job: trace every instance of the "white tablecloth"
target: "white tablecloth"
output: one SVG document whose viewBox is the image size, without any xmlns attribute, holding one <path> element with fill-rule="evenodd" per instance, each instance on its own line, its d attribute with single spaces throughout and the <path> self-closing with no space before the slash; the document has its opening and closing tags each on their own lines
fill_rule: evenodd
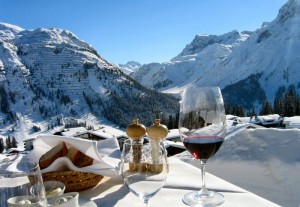
<svg viewBox="0 0 300 207">
<path fill-rule="evenodd" d="M 164 187 L 153 197 L 149 200 L 149 207 L 153 206 L 166 207 L 184 207 L 188 206 L 181 201 L 184 194 L 193 190 L 199 190 L 201 186 L 201 170 L 189 164 L 183 162 L 175 158 L 169 158 L 170 172 Z M 105 177 L 96 188 L 80 192 L 80 197 L 88 200 L 92 200 L 98 207 L 110 207 L 114 206 L 119 207 L 123 207 L 127 206 L 134 207 L 138 207 L 143 206 L 142 201 L 137 197 L 131 193 L 129 191 L 125 185 L 123 185 L 123 181 L 121 176 L 111 177 L 113 178 Z M 208 173 L 206 174 L 206 182 L 207 188 L 222 193 L 225 198 L 225 202 L 220 206 L 223 207 L 278 207 L 278 205 L 247 191 Z"/>
</svg>

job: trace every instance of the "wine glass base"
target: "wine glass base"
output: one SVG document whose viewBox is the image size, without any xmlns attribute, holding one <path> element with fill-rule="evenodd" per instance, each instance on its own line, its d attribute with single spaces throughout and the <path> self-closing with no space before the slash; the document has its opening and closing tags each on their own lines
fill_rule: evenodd
<svg viewBox="0 0 300 207">
<path fill-rule="evenodd" d="M 207 207 L 211 207 L 221 205 L 225 200 L 223 195 L 219 193 L 215 192 L 210 192 L 210 194 L 208 195 L 204 195 L 200 196 L 198 191 L 193 191 L 195 192 L 191 192 L 184 195 L 183 200 L 184 203 L 190 206 Z"/>
</svg>

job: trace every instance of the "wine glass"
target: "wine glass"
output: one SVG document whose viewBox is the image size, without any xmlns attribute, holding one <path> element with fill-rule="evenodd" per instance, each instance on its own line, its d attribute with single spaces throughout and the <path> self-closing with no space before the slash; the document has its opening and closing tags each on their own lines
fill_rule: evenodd
<svg viewBox="0 0 300 207">
<path fill-rule="evenodd" d="M 155 152 L 151 148 L 149 144 L 145 144 L 144 146 L 142 142 L 135 142 L 129 139 L 124 142 L 121 161 L 121 170 L 125 185 L 127 186 L 132 193 L 142 199 L 145 205 L 148 206 L 148 202 L 150 198 L 154 196 L 163 186 L 166 180 L 169 169 L 167 159 L 166 150 L 164 146 L 163 141 L 160 141 L 158 147 L 155 148 Z M 153 159 L 154 154 L 158 155 Z"/>
<path fill-rule="evenodd" d="M 190 86 L 182 92 L 182 98 L 180 106 L 179 127 L 180 136 L 186 149 L 192 154 L 194 158 L 200 160 L 201 171 L 202 175 L 202 187 L 200 191 L 191 192 L 184 195 L 183 200 L 184 203 L 191 206 L 216 206 L 222 204 L 224 201 L 224 197 L 219 193 L 210 191 L 206 188 L 205 179 L 205 165 L 208 159 L 215 155 L 223 143 L 226 131 L 226 119 L 224 105 L 222 95 L 220 89 L 217 87 L 206 87 Z"/>
<path fill-rule="evenodd" d="M 0 163 L 0 188 L 1 193 L 0 206 L 3 207 L 17 207 L 21 206 L 30 207 L 47 207 L 47 200 L 45 194 L 45 190 L 39 166 L 36 162 L 25 159 L 17 159 L 15 160 L 7 161 Z"/>
</svg>

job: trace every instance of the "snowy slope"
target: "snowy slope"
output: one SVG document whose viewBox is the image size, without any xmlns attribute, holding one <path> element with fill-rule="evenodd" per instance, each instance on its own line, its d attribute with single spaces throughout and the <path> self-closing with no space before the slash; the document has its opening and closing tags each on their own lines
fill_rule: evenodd
<svg viewBox="0 0 300 207">
<path fill-rule="evenodd" d="M 146 86 L 159 89 L 168 89 L 174 87 L 178 87 L 195 82 L 202 77 L 207 73 L 214 68 L 219 61 L 227 57 L 231 53 L 234 48 L 247 38 L 248 34 L 241 34 L 235 31 L 219 36 L 213 35 L 197 35 L 191 44 L 187 45 L 185 49 L 176 57 L 169 62 L 161 63 L 163 64 L 153 63 L 147 65 L 143 65 L 140 70 L 131 76 L 136 80 L 141 82 Z"/>
<path fill-rule="evenodd" d="M 146 124 L 152 123 L 155 115 L 153 111 L 159 109 L 166 112 L 167 117 L 178 105 L 172 97 L 152 91 L 144 87 L 129 77 L 115 65 L 108 62 L 98 54 L 94 48 L 71 32 L 66 30 L 55 28 L 40 28 L 33 30 L 26 30 L 10 24 L 0 23 L 0 99 L 1 103 L 0 112 L 0 124 L 1 134 L 5 136 L 10 135 L 18 137 L 18 141 L 28 138 L 33 132 L 34 125 L 38 125 L 42 132 L 64 124 L 68 116 L 77 119 L 94 120 L 95 124 L 103 122 L 114 124 L 124 127 L 131 123 L 133 118 L 137 117 Z"/>
<path fill-rule="evenodd" d="M 145 65 L 137 72 L 132 75 L 134 79 L 149 87 L 158 89 L 165 92 L 174 93 L 186 86 L 190 84 L 195 84 L 205 86 L 219 86 L 222 90 L 228 86 L 238 86 L 239 81 L 244 81 L 249 85 L 257 83 L 263 92 L 257 99 L 260 103 L 264 97 L 272 101 L 280 85 L 287 88 L 293 84 L 297 89 L 299 85 L 300 70 L 297 69 L 300 67 L 299 55 L 300 47 L 300 26 L 299 0 L 289 0 L 280 10 L 276 19 L 269 23 L 264 23 L 261 28 L 253 32 L 243 32 L 233 31 L 223 35 L 197 35 L 193 41 L 185 47 L 180 54 L 168 62 L 164 63 L 156 63 Z M 258 78 L 253 82 L 252 75 Z"/>
</svg>

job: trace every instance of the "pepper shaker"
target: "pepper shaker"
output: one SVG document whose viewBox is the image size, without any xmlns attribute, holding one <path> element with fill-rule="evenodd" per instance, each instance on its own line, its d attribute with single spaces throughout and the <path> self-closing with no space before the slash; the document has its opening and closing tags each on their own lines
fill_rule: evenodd
<svg viewBox="0 0 300 207">
<path fill-rule="evenodd" d="M 143 138 L 146 133 L 146 129 L 144 125 L 142 124 L 140 124 L 138 119 L 134 119 L 132 123 L 127 127 L 126 132 L 127 136 L 130 138 L 133 145 L 132 146 L 133 153 L 132 162 L 130 162 L 129 166 L 129 170 L 132 171 L 138 171 L 145 170 L 142 168 L 145 168 L 144 165 L 141 160 L 142 160 L 142 154 Z"/>
</svg>

